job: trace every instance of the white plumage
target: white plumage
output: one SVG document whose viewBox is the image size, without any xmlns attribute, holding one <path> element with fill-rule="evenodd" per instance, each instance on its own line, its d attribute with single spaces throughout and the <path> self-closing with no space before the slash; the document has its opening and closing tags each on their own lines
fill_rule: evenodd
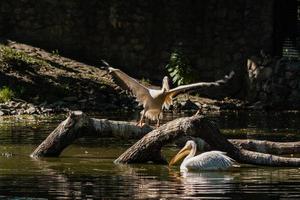
<svg viewBox="0 0 300 200">
<path fill-rule="evenodd" d="M 144 117 L 153 120 L 157 120 L 157 126 L 159 126 L 159 121 L 161 112 L 163 107 L 168 108 L 173 103 L 172 98 L 182 92 L 196 88 L 203 87 L 218 86 L 225 83 L 234 76 L 234 72 L 232 71 L 229 76 L 225 76 L 225 78 L 221 80 L 214 82 L 201 82 L 187 85 L 183 85 L 172 89 L 169 88 L 169 80 L 166 75 L 163 80 L 161 89 L 152 89 L 148 88 L 140 83 L 135 79 L 129 76 L 125 73 L 119 69 L 114 68 L 110 67 L 108 63 L 104 62 L 108 67 L 110 73 L 114 79 L 118 86 L 125 90 L 130 91 L 139 103 L 141 105 L 143 105 L 143 111 L 141 111 L 141 117 L 138 123 L 139 126 L 142 126 L 143 121 Z"/>
<path fill-rule="evenodd" d="M 169 164 L 170 166 L 174 164 L 178 161 L 183 157 L 186 156 L 180 166 L 180 171 L 182 172 L 186 172 L 190 170 L 223 170 L 227 169 L 231 167 L 235 164 L 235 161 L 231 158 L 226 155 L 225 156 L 225 152 L 217 151 L 211 151 L 200 154 L 196 156 L 195 156 L 197 149 L 195 141 L 189 140 L 186 144 L 172 159 Z"/>
</svg>

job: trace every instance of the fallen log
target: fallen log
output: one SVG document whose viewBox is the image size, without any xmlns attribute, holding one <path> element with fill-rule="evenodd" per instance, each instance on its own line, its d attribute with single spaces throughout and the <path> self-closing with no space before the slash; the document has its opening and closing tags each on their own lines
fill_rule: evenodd
<svg viewBox="0 0 300 200">
<path fill-rule="evenodd" d="M 288 154 L 299 154 L 300 152 L 300 142 L 276 142 L 264 140 L 258 140 L 240 139 L 230 139 L 229 141 L 236 146 L 240 147 L 247 150 L 259 152 L 279 155 Z"/>
<path fill-rule="evenodd" d="M 283 157 L 251 151 L 239 148 L 228 141 L 220 132 L 216 124 L 204 116 L 195 116 L 191 117 L 180 118 L 167 123 L 157 129 L 150 132 L 123 153 L 120 157 L 115 160 L 115 163 L 138 163 L 145 162 L 166 163 L 166 159 L 161 154 L 161 148 L 168 143 L 183 136 L 199 137 L 209 144 L 211 148 L 222 151 L 227 152 L 227 154 L 238 162 L 258 165 L 273 166 L 300 166 L 300 158 L 291 158 Z"/>
<path fill-rule="evenodd" d="M 31 155 L 31 157 L 55 157 L 59 156 L 64 149 L 75 141 L 76 139 L 87 136 L 104 137 L 114 137 L 126 139 L 136 138 L 140 138 L 147 133 L 153 129 L 146 125 L 142 128 L 138 127 L 133 123 L 119 121 L 115 121 L 104 119 L 98 119 L 90 118 L 84 114 L 80 111 L 76 111 L 70 113 L 66 120 L 60 123 L 56 129 L 37 147 Z"/>
<path fill-rule="evenodd" d="M 118 163 L 123 163 L 146 162 L 150 161 L 158 163 L 166 163 L 166 159 L 160 153 L 162 146 L 177 139 L 184 137 L 199 137 L 205 140 L 211 149 L 216 149 L 227 152 L 230 156 L 238 161 L 247 163 L 256 164 L 278 166 L 299 166 L 299 158 L 290 158 L 280 157 L 269 154 L 264 154 L 253 151 L 269 152 L 277 154 L 286 153 L 296 153 L 300 152 L 300 142 L 286 143 L 279 143 L 266 141 L 246 140 L 232 140 L 228 141 L 220 132 L 216 124 L 215 124 L 206 117 L 200 116 L 181 118 L 172 121 L 154 130 L 149 126 L 146 125 L 142 128 L 138 127 L 133 123 L 90 118 L 81 112 L 71 112 L 67 119 L 60 123 L 58 127 L 37 147 L 31 155 L 33 157 L 40 157 L 59 156 L 64 149 L 69 145 L 73 143 L 76 139 L 87 136 L 102 137 L 115 137 L 128 139 L 132 138 L 136 139 L 148 134 L 126 151 L 114 162 Z"/>
<path fill-rule="evenodd" d="M 295 154 L 299 154 L 300 152 L 300 142 L 277 142 L 264 140 L 244 139 L 228 139 L 228 141 L 239 148 L 242 148 L 246 150 L 264 153 L 279 155 Z M 190 139 L 194 140 L 197 144 L 197 149 L 201 151 L 208 151 L 213 150 L 206 142 L 199 138 L 193 137 L 185 137 L 175 142 L 177 146 L 182 147 L 185 145 L 186 141 Z"/>
</svg>

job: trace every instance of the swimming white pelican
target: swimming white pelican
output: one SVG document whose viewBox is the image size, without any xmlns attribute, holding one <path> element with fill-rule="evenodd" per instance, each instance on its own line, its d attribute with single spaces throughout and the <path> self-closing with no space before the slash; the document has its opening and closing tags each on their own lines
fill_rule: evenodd
<svg viewBox="0 0 300 200">
<path fill-rule="evenodd" d="M 169 163 L 169 166 L 173 165 L 185 156 L 186 156 L 180 166 L 180 171 L 182 172 L 186 172 L 190 170 L 223 170 L 233 166 L 236 162 L 231 158 L 225 155 L 225 152 L 217 151 L 211 151 L 200 154 L 196 156 L 195 156 L 197 148 L 197 147 L 196 143 L 192 140 L 188 140 L 190 141 L 187 141 L 184 147 L 173 157 Z"/>
<path fill-rule="evenodd" d="M 144 118 L 145 117 L 152 120 L 158 120 L 156 125 L 158 128 L 161 112 L 163 107 L 168 108 L 173 103 L 172 98 L 179 94 L 188 90 L 194 89 L 199 87 L 203 87 L 218 86 L 223 84 L 233 77 L 234 73 L 233 70 L 229 76 L 225 76 L 225 78 L 221 80 L 214 82 L 200 82 L 192 84 L 184 85 L 171 89 L 169 87 L 169 80 L 167 76 L 163 77 L 162 85 L 161 89 L 151 89 L 145 86 L 140 83 L 135 79 L 129 76 L 125 73 L 119 69 L 113 68 L 109 64 L 102 60 L 102 61 L 108 68 L 109 72 L 113 77 L 117 85 L 123 89 L 131 92 L 136 99 L 139 103 L 139 105 L 143 105 L 143 109 L 141 112 L 141 116 L 139 122 L 136 124 L 142 127 Z"/>
</svg>

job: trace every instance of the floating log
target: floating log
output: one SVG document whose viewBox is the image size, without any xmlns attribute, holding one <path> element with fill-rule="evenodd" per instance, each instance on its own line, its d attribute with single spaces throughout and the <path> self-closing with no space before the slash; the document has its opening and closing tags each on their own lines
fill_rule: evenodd
<svg viewBox="0 0 300 200">
<path fill-rule="evenodd" d="M 199 137 L 209 144 L 211 148 L 222 151 L 227 152 L 227 154 L 238 162 L 258 165 L 273 166 L 300 166 L 300 158 L 293 158 L 283 157 L 251 151 L 241 148 L 239 148 L 228 141 L 220 132 L 216 124 L 204 116 L 195 116 L 191 117 L 180 118 L 167 123 L 157 129 L 150 132 L 123 153 L 120 157 L 115 160 L 115 163 L 138 163 L 145 162 L 166 163 L 166 159 L 161 154 L 161 148 L 166 144 L 180 137 L 185 136 Z"/>
<path fill-rule="evenodd" d="M 114 121 L 105 119 L 98 119 L 90 118 L 84 114 L 80 111 L 76 111 L 70 113 L 66 120 L 60 123 L 56 129 L 37 147 L 31 155 L 31 157 L 55 157 L 59 156 L 64 149 L 69 145 L 73 143 L 76 139 L 88 136 L 103 137 L 115 137 L 125 139 L 140 138 L 153 129 L 149 126 L 145 125 L 143 128 L 137 127 L 134 123 L 118 121 Z"/>
</svg>

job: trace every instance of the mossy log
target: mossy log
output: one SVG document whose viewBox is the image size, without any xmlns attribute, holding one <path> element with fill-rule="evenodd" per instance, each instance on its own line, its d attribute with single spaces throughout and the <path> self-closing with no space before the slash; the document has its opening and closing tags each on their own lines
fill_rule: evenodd
<svg viewBox="0 0 300 200">
<path fill-rule="evenodd" d="M 59 156 L 64 149 L 69 145 L 73 143 L 76 139 L 87 136 L 102 137 L 116 137 L 125 139 L 136 138 L 142 138 L 115 160 L 116 163 L 138 163 L 151 161 L 157 163 L 168 163 L 161 153 L 161 148 L 166 144 L 180 138 L 189 136 L 202 138 L 211 148 L 227 152 L 228 155 L 240 162 L 253 164 L 273 166 L 300 166 L 300 158 L 293 158 L 281 157 L 270 154 L 255 152 L 256 151 L 270 152 L 275 154 L 286 153 L 296 153 L 300 151 L 300 142 L 288 143 L 278 143 L 265 141 L 247 140 L 232 140 L 228 141 L 220 132 L 216 124 L 204 116 L 197 116 L 181 118 L 169 122 L 154 130 L 150 127 L 146 125 L 142 128 L 138 127 L 133 123 L 127 122 L 113 121 L 105 119 L 100 119 L 90 118 L 81 112 L 71 112 L 67 119 L 60 123 L 56 129 L 37 147 L 31 155 L 33 157 L 54 157 Z"/>
</svg>

